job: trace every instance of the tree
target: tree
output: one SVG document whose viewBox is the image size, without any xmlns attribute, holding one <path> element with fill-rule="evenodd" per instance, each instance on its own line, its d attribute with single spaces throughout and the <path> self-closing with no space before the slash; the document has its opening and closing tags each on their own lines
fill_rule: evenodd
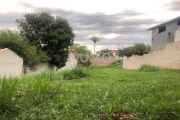
<svg viewBox="0 0 180 120">
<path fill-rule="evenodd" d="M 150 53 L 151 47 L 150 45 L 147 45 L 143 43 L 136 43 L 134 46 L 134 55 L 138 55 L 142 56 L 142 55 Z"/>
<path fill-rule="evenodd" d="M 133 54 L 134 56 L 134 51 L 133 53 L 134 47 L 132 46 L 128 47 L 127 47 L 123 49 L 123 53 L 125 57 L 126 56 L 128 58 L 132 56 Z"/>
<path fill-rule="evenodd" d="M 125 56 L 124 55 L 123 49 L 118 49 L 117 53 L 116 51 L 117 56 L 121 57 Z"/>
<path fill-rule="evenodd" d="M 89 49 L 85 46 L 81 46 L 78 44 L 73 44 L 73 45 L 69 47 L 69 52 L 70 50 L 73 54 L 74 53 L 75 56 L 78 61 L 78 65 L 79 64 L 85 67 L 89 67 L 91 64 L 91 60 L 92 54 L 90 50 L 87 50 Z"/>
<path fill-rule="evenodd" d="M 95 50 L 96 42 L 100 41 L 100 39 L 98 37 L 94 36 L 89 39 L 94 42 L 94 56 L 95 54 Z"/>
<path fill-rule="evenodd" d="M 48 62 L 50 60 L 50 56 L 49 58 L 45 53 L 45 52 L 38 53 L 37 48 L 36 46 L 32 46 L 30 45 L 28 40 L 27 39 L 27 38 L 20 36 L 19 32 L 18 31 L 4 30 L 0 30 L 0 48 L 8 48 L 10 49 L 23 58 L 24 64 L 24 65 L 33 66 L 39 63 L 46 62 Z"/>
<path fill-rule="evenodd" d="M 97 52 L 99 57 L 109 57 L 114 55 L 110 52 L 110 50 L 109 49 L 105 49 Z"/>
<path fill-rule="evenodd" d="M 63 18 L 58 16 L 56 17 L 52 16 L 51 14 L 46 12 L 41 12 L 43 13 L 28 13 L 23 15 L 23 19 L 17 19 L 16 22 L 18 25 L 19 30 L 20 28 L 21 35 L 27 37 L 27 38 L 30 42 L 31 45 L 35 45 L 38 49 L 39 54 L 40 53 L 44 50 L 51 59 L 50 64 L 57 66 L 59 68 L 65 66 L 68 56 L 68 47 L 72 45 L 74 40 L 75 34 L 74 35 L 73 30 L 70 26 L 68 22 L 68 21 Z"/>
</svg>

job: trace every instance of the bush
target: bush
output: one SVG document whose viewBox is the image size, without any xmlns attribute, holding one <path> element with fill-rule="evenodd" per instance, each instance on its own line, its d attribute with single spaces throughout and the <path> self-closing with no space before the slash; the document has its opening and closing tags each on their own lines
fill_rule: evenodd
<svg viewBox="0 0 180 120">
<path fill-rule="evenodd" d="M 122 66 L 123 61 L 122 60 L 118 60 L 114 62 L 111 64 L 107 66 L 110 67 L 114 67 L 121 66 L 122 68 Z"/>
<path fill-rule="evenodd" d="M 63 78 L 67 80 L 78 79 L 83 78 L 89 76 L 87 72 L 86 70 L 85 72 L 85 69 L 79 66 L 71 70 L 64 71 L 63 74 Z"/>
<path fill-rule="evenodd" d="M 159 71 L 161 69 L 157 66 L 149 65 L 147 64 L 142 65 L 138 70 L 140 71 L 147 72 L 152 72 Z"/>
</svg>

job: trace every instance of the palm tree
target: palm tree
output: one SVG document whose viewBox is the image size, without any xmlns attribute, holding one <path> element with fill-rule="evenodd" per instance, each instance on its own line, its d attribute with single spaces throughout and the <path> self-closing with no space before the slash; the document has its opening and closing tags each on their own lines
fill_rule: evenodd
<svg viewBox="0 0 180 120">
<path fill-rule="evenodd" d="M 94 36 L 89 39 L 94 42 L 94 56 L 95 54 L 95 50 L 96 42 L 100 41 L 100 39 L 98 37 Z"/>
</svg>

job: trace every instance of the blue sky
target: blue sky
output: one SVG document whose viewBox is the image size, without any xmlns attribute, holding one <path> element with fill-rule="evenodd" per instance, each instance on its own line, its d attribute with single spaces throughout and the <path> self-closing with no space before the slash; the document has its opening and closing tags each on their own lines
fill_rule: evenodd
<svg viewBox="0 0 180 120">
<path fill-rule="evenodd" d="M 117 46 L 121 47 L 126 46 L 132 45 L 139 42 L 147 43 L 147 44 L 151 42 L 151 31 L 148 31 L 147 29 L 156 25 L 164 22 L 179 16 L 180 14 L 180 0 L 72 0 L 50 0 L 46 1 L 36 0 L 6 0 L 1 1 L 0 8 L 0 28 L 17 29 L 17 25 L 15 22 L 16 19 L 21 19 L 24 13 L 48 12 L 55 16 L 60 16 L 68 20 L 70 25 L 73 29 L 76 36 L 74 43 L 82 45 L 86 45 L 89 49 L 93 50 L 93 42 L 88 39 L 94 35 L 98 36 L 101 40 L 97 44 L 96 48 L 97 51 L 103 49 L 117 49 Z"/>
</svg>

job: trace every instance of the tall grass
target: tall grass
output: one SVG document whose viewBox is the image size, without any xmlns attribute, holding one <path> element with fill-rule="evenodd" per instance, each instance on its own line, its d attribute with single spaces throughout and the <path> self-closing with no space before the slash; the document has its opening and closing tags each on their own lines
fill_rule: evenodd
<svg viewBox="0 0 180 120">
<path fill-rule="evenodd" d="M 116 66 L 122 67 L 123 60 L 122 62 L 122 60 L 118 60 L 107 66 L 108 67 L 118 67 Z"/>
<path fill-rule="evenodd" d="M 13 103 L 13 96 L 15 93 L 18 87 L 18 79 L 16 78 L 10 78 L 8 79 L 4 77 L 5 78 L 0 79 L 0 111 L 3 111 L 8 109 L 12 107 Z"/>
<path fill-rule="evenodd" d="M 179 71 L 173 71 L 169 70 L 167 71 L 147 72 L 143 72 L 132 70 L 125 70 L 118 67 L 101 67 L 87 69 L 79 68 L 59 73 L 43 73 L 32 76 L 25 76 L 21 78 L 13 78 L 0 80 L 0 105 L 1 103 L 0 112 L 0 119 L 10 119 L 14 120 L 29 119 L 41 119 L 80 120 L 99 120 L 98 116 L 103 113 L 107 115 L 106 118 L 110 117 L 115 111 L 127 111 L 134 114 L 142 120 L 178 120 L 180 117 L 180 81 Z M 64 75 L 74 80 L 69 81 L 64 78 Z M 85 79 L 78 79 L 83 78 Z"/>
<path fill-rule="evenodd" d="M 138 70 L 140 71 L 147 72 L 151 72 L 160 71 L 160 68 L 158 66 L 148 65 L 150 64 L 145 64 L 141 66 Z"/>
<path fill-rule="evenodd" d="M 88 76 L 89 76 L 87 72 L 86 68 L 84 68 L 80 66 L 77 67 L 71 70 L 67 70 L 62 73 L 63 74 L 63 78 L 68 80 L 77 79 L 84 78 Z"/>
</svg>

